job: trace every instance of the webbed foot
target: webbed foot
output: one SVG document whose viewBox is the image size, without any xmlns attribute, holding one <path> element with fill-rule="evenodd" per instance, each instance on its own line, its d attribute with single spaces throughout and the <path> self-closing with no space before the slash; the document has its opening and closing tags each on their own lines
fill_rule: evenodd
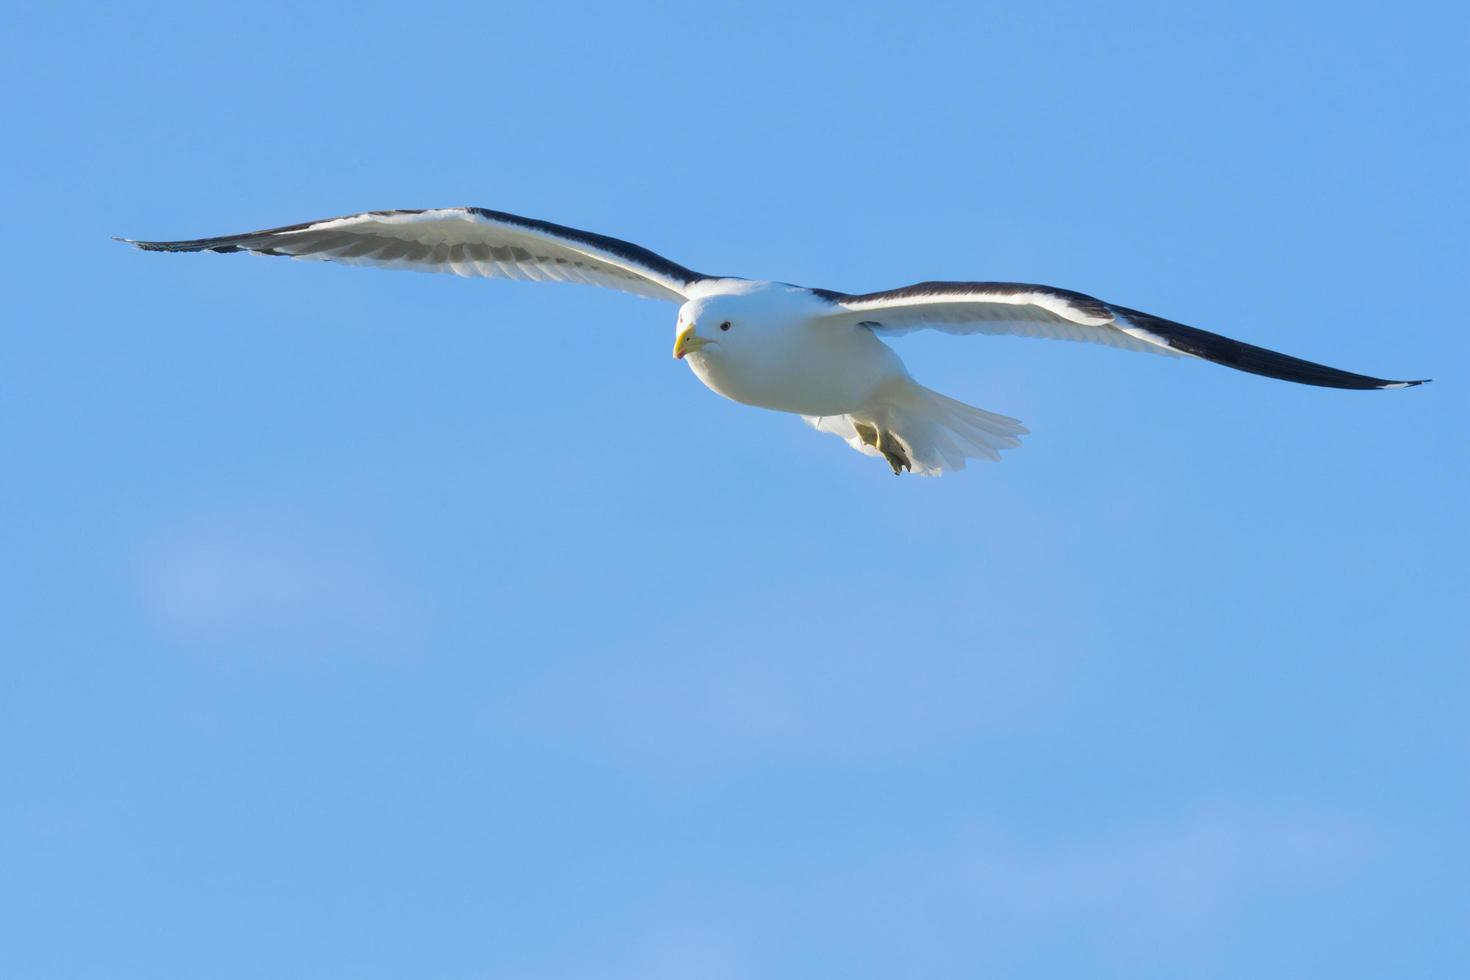
<svg viewBox="0 0 1470 980">
<path fill-rule="evenodd" d="M 895 475 L 907 470 L 911 470 L 911 460 L 901 442 L 891 433 L 883 431 L 867 423 L 854 421 L 855 430 L 863 443 L 876 449 L 883 455 Z"/>
</svg>

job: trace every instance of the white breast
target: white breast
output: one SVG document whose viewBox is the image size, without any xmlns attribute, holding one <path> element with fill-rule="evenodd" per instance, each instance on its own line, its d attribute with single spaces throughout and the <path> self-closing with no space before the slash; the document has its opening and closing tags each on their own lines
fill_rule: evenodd
<svg viewBox="0 0 1470 980">
<path fill-rule="evenodd" d="M 880 384 L 907 373 L 897 355 L 865 327 L 824 324 L 800 324 L 763 336 L 760 343 L 744 345 L 738 350 L 713 347 L 686 357 L 695 375 L 710 389 L 737 402 L 775 410 L 814 416 L 841 415 L 858 409 Z"/>
</svg>

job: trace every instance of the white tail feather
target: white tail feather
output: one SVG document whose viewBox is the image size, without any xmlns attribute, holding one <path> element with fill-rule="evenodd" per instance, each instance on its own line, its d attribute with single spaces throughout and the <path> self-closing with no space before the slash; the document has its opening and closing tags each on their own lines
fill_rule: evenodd
<svg viewBox="0 0 1470 980">
<path fill-rule="evenodd" d="M 857 428 L 859 422 L 898 438 L 916 475 L 931 476 L 964 468 L 968 459 L 1000 460 L 1001 451 L 1020 446 L 1020 436 L 1029 432 L 1018 420 L 972 407 L 926 388 L 905 377 L 883 386 L 862 410 L 848 415 L 804 418 L 813 427 L 839 436 L 855 449 L 867 455 L 880 456 L 883 452 L 864 441 Z"/>
</svg>

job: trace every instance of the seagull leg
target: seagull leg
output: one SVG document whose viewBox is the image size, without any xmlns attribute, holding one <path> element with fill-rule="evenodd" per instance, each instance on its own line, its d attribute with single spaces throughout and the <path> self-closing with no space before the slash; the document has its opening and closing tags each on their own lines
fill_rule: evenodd
<svg viewBox="0 0 1470 980">
<path fill-rule="evenodd" d="M 896 477 L 902 472 L 911 469 L 911 461 L 905 449 L 896 437 L 892 433 L 880 430 L 877 437 L 876 447 L 884 456 Z"/>
<path fill-rule="evenodd" d="M 901 443 L 890 433 L 882 430 L 871 424 L 854 420 L 854 427 L 861 441 L 865 444 L 876 449 L 882 454 L 893 470 L 894 475 L 898 475 L 903 471 L 911 469 L 911 461 Z"/>
</svg>

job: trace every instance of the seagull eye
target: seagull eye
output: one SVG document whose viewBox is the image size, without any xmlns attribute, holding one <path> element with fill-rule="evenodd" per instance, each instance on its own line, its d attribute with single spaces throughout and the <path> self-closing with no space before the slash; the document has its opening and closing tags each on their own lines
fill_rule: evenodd
<svg viewBox="0 0 1470 980">
<path fill-rule="evenodd" d="M 725 321 L 720 324 L 719 329 L 722 331 L 726 331 L 730 330 L 731 326 L 731 321 Z"/>
</svg>

